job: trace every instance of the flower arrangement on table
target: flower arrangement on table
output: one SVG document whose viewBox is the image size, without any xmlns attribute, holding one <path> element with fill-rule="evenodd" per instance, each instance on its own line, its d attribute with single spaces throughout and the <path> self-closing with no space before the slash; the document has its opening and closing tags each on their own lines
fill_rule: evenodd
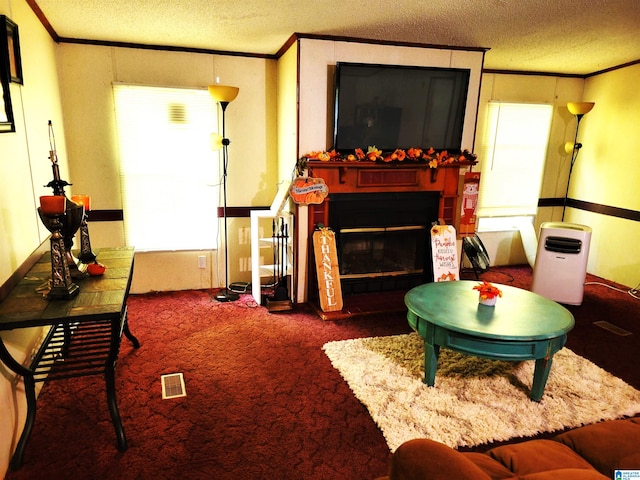
<svg viewBox="0 0 640 480">
<path fill-rule="evenodd" d="M 478 290 L 480 303 L 491 305 L 494 305 L 498 297 L 502 297 L 502 291 L 495 286 L 488 282 L 484 281 L 478 284 L 473 287 L 474 290 Z"/>
<path fill-rule="evenodd" d="M 465 149 L 461 153 L 451 154 L 446 150 L 438 152 L 433 148 L 425 150 L 420 148 L 396 149 L 391 152 L 384 152 L 375 146 L 369 146 L 365 152 L 362 148 L 357 148 L 351 153 L 344 155 L 334 150 L 328 151 L 315 151 L 303 156 L 298 163 L 298 167 L 301 169 L 305 168 L 307 160 L 317 160 L 325 162 L 335 161 L 348 162 L 354 162 L 365 161 L 389 163 L 392 162 L 418 162 L 427 163 L 430 168 L 435 169 L 443 165 L 469 162 L 474 163 L 478 156 Z"/>
</svg>

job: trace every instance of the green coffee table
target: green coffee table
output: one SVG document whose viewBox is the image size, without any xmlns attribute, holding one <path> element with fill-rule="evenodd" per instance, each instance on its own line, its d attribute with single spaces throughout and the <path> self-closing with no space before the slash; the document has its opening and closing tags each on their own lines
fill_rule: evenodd
<svg viewBox="0 0 640 480">
<path fill-rule="evenodd" d="M 405 295 L 405 303 L 408 309 L 408 324 L 424 338 L 425 357 L 424 361 L 425 371 L 424 383 L 434 387 L 439 352 L 441 347 L 476 356 L 493 359 L 512 361 L 535 360 L 534 376 L 530 396 L 532 400 L 539 401 L 542 397 L 552 363 L 553 355 L 565 345 L 568 332 L 573 328 L 575 322 L 572 314 L 558 303 L 529 291 L 505 285 L 494 284 L 504 292 L 494 308 L 478 304 L 478 291 L 472 289 L 479 282 L 471 281 L 432 282 L 414 288 Z"/>
</svg>

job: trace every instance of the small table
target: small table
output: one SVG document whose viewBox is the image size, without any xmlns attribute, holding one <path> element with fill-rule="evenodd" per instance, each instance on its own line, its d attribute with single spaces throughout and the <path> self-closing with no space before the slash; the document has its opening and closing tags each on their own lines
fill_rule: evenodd
<svg viewBox="0 0 640 480">
<path fill-rule="evenodd" d="M 542 397 L 552 363 L 552 356 L 565 345 L 568 332 L 573 328 L 575 322 L 572 314 L 558 303 L 526 290 L 504 285 L 494 284 L 504 293 L 494 308 L 478 304 L 478 291 L 472 289 L 478 282 L 470 281 L 453 281 L 423 284 L 410 290 L 404 298 L 408 311 L 407 317 L 409 325 L 424 338 L 425 358 L 425 383 L 430 386 L 434 385 L 439 352 L 441 347 L 476 356 L 492 359 L 512 361 L 535 360 L 534 375 L 530 398 L 538 402 Z"/>
<path fill-rule="evenodd" d="M 100 374 L 105 376 L 108 408 L 116 431 L 118 449 L 124 452 L 127 448 L 127 442 L 118 409 L 115 388 L 115 370 L 122 333 L 129 339 L 135 348 L 139 348 L 139 343 L 129 330 L 126 313 L 126 304 L 133 272 L 134 248 L 109 248 L 98 251 L 98 258 L 107 268 L 103 276 L 89 277 L 73 281 L 80 286 L 80 294 L 68 300 L 48 300 L 35 290 L 51 277 L 50 254 L 46 252 L 0 305 L 0 331 L 24 328 L 47 326 L 51 327 L 28 368 L 13 359 L 0 336 L 0 360 L 16 374 L 23 376 L 27 406 L 25 425 L 11 462 L 11 468 L 17 470 L 22 464 L 24 451 L 35 421 L 36 409 L 35 383 L 45 381 Z"/>
</svg>

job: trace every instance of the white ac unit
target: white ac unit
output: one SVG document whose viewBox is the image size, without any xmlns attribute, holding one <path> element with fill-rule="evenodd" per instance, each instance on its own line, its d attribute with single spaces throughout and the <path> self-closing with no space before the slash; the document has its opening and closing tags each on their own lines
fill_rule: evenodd
<svg viewBox="0 0 640 480">
<path fill-rule="evenodd" d="M 535 263 L 533 271 L 532 291 L 557 302 L 572 305 L 579 305 L 583 302 L 584 286 L 592 229 L 587 226 L 562 222 L 546 222 L 541 225 Z"/>
</svg>

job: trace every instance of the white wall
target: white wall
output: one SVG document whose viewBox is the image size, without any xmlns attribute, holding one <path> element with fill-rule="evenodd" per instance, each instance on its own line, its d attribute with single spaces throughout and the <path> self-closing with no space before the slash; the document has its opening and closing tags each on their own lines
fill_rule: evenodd
<svg viewBox="0 0 640 480">
<path fill-rule="evenodd" d="M 580 125 L 579 140 L 583 145 L 572 176 L 569 196 L 580 200 L 640 212 L 640 164 L 637 153 L 640 148 L 640 136 L 637 131 L 640 120 L 640 96 L 637 91 L 640 80 L 640 65 L 636 64 L 628 67 L 588 78 L 585 83 L 584 100 L 596 102 L 594 109 L 584 117 Z M 567 212 L 568 221 L 587 225 L 593 228 L 588 266 L 589 272 L 633 288 L 640 283 L 640 221 L 628 220 L 570 208 Z"/>
<path fill-rule="evenodd" d="M 566 108 L 566 102 L 581 100 L 585 81 L 579 78 L 529 75 L 484 74 L 482 78 L 475 150 L 479 151 L 478 145 L 484 134 L 486 125 L 485 113 L 489 102 L 494 101 L 525 103 L 542 103 L 554 106 L 548 149 L 540 196 L 546 198 L 564 197 L 568 173 L 567 156 L 563 146 L 566 141 L 573 141 L 572 117 Z M 492 265 L 527 264 L 527 259 L 519 231 L 478 233 L 489 253 Z M 545 208 L 538 211 L 534 226 L 537 233 L 543 221 L 560 220 L 561 208 Z M 477 170 L 482 170 L 484 160 L 479 156 Z M 479 187 L 483 189 L 482 179 Z"/>
<path fill-rule="evenodd" d="M 43 186 L 53 179 L 50 160 L 47 121 L 52 120 L 55 130 L 58 154 L 62 158 L 66 157 L 65 132 L 59 93 L 59 85 L 56 67 L 56 46 L 24 0 L 0 0 L 0 14 L 6 15 L 18 25 L 20 40 L 24 85 L 11 84 L 10 91 L 15 119 L 16 132 L 0 134 L 0 157 L 2 164 L 2 174 L 0 178 L 0 284 L 4 284 L 48 236 L 48 232 L 41 223 L 37 214 L 37 198 L 42 195 L 51 194 L 51 190 Z M 21 377 L 17 378 L 0 362 L 0 478 L 3 478 L 15 445 L 21 434 L 25 419 L 26 405 Z M 2 340 L 17 361 L 28 364 L 29 355 L 44 333 L 41 328 L 1 332 Z M 60 170 L 62 178 L 68 178 L 67 164 L 62 163 Z"/>
<path fill-rule="evenodd" d="M 483 74 L 478 121 L 477 139 L 482 138 L 485 125 L 483 113 L 489 101 L 531 102 L 552 104 L 554 108 L 549 144 L 540 195 L 541 198 L 564 198 L 571 156 L 564 151 L 565 142 L 574 142 L 576 118 L 567 111 L 566 104 L 571 101 L 595 101 L 596 107 L 581 120 L 578 142 L 583 144 L 572 174 L 569 197 L 582 201 L 640 212 L 640 166 L 634 153 L 640 148 L 640 138 L 637 134 L 638 114 L 640 110 L 640 98 L 636 93 L 640 75 L 640 64 L 583 79 L 566 77 L 494 74 Z M 593 229 L 587 271 L 597 276 L 632 287 L 640 282 L 640 222 L 576 209 L 567 208 L 565 221 L 589 226 Z M 494 265 L 527 263 L 518 232 L 499 232 L 480 234 Z M 535 224 L 536 233 L 541 223 L 549 221 L 560 221 L 563 207 L 543 207 L 538 209 Z"/>
<path fill-rule="evenodd" d="M 92 210 L 121 209 L 119 162 L 112 92 L 113 82 L 163 86 L 205 87 L 219 79 L 220 83 L 238 86 L 240 90 L 237 98 L 228 108 L 226 114 L 227 135 L 231 140 L 227 185 L 228 206 L 258 206 L 269 205 L 276 193 L 278 181 L 276 119 L 276 61 L 259 58 L 84 45 L 61 44 L 59 48 L 61 88 L 66 121 L 70 174 L 75 191 L 92 195 Z M 218 287 L 224 285 L 223 235 L 220 235 L 220 251 L 167 252 L 138 254 L 132 287 L 133 293 L 161 290 L 174 290 Z M 228 222 L 230 247 L 229 274 L 230 281 L 250 281 L 250 265 L 249 218 L 230 218 Z M 89 222 L 92 247 L 125 245 L 122 222 Z M 197 258 L 200 254 L 208 257 L 207 270 L 198 269 Z M 179 231 L 174 231 L 168 218 L 167 235 L 180 235 Z M 215 218 L 202 218 L 203 222 L 219 221 Z M 180 159 L 176 158 L 175 168 L 180 168 Z"/>
</svg>

